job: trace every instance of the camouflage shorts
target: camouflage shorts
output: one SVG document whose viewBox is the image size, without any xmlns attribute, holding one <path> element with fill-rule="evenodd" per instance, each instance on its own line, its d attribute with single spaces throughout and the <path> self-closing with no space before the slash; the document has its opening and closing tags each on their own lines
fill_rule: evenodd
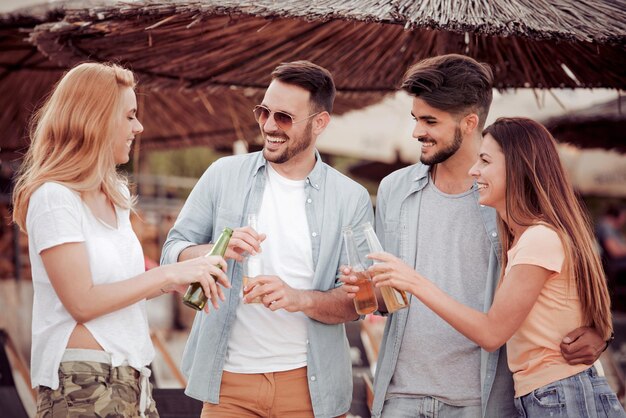
<svg viewBox="0 0 626 418">
<path fill-rule="evenodd" d="M 39 386 L 37 400 L 37 418 L 56 418 L 131 417 L 139 417 L 140 383 L 140 373 L 131 367 L 123 366 L 112 368 L 109 364 L 87 361 L 69 361 L 60 363 L 59 372 L 59 389 L 53 390 L 47 387 Z M 154 400 L 150 397 L 150 406 L 145 413 L 146 417 L 155 418 L 159 417 Z M 150 384 L 149 393 L 153 390 Z"/>
</svg>

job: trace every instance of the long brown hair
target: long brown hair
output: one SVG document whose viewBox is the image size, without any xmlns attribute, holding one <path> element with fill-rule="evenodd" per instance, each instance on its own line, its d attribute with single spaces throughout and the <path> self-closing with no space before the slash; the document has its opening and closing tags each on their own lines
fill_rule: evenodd
<svg viewBox="0 0 626 418">
<path fill-rule="evenodd" d="M 41 108 L 35 114 L 31 123 L 31 144 L 17 175 L 17 180 L 13 195 L 13 220 L 25 231 L 26 217 L 29 200 L 34 191 L 46 182 L 57 182 L 79 192 L 100 188 L 115 205 L 126 208 L 132 207 L 133 201 L 125 197 L 120 188 L 120 183 L 126 184 L 127 180 L 116 172 L 112 136 L 122 112 L 121 104 L 122 90 L 128 87 L 135 88 L 134 73 L 115 64 L 84 63 L 78 65 L 65 74 Z"/>
<path fill-rule="evenodd" d="M 595 248 L 590 219 L 585 210 L 575 195 L 573 188 L 561 164 L 554 139 L 547 129 L 539 123 L 527 118 L 500 118 L 483 131 L 483 136 L 490 134 L 500 146 L 505 156 L 506 166 L 506 220 L 497 217 L 502 243 L 503 266 L 508 262 L 507 253 L 511 246 L 514 237 L 506 226 L 505 220 L 528 226 L 541 222 L 546 224 L 557 232 L 564 247 L 565 255 L 565 271 L 574 278 L 580 301 L 585 325 L 594 327 L 604 339 L 608 338 L 612 331 L 609 295 L 605 276 L 599 256 Z"/>
</svg>

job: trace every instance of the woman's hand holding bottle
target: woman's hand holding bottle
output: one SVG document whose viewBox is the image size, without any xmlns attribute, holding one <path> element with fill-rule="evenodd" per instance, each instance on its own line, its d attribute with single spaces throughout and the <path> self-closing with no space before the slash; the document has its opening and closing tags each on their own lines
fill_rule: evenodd
<svg viewBox="0 0 626 418">
<path fill-rule="evenodd" d="M 159 267 L 166 270 L 166 275 L 168 284 L 161 289 L 164 293 L 174 290 L 179 293 L 184 294 L 191 283 L 198 283 L 202 286 L 204 294 L 210 299 L 212 304 L 215 309 L 219 309 L 218 298 L 225 301 L 225 297 L 221 287 L 230 288 L 231 284 L 226 274 L 227 268 L 227 264 L 223 257 L 214 255 L 199 257 L 174 264 Z M 207 313 L 209 309 L 208 303 L 204 308 Z"/>
</svg>

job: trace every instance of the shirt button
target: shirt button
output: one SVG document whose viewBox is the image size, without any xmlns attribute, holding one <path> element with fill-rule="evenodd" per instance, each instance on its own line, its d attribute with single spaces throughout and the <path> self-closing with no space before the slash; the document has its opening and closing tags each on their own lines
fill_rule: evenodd
<svg viewBox="0 0 626 418">
<path fill-rule="evenodd" d="M 315 232 L 313 232 L 312 235 L 314 237 L 316 237 L 318 234 Z"/>
<path fill-rule="evenodd" d="M 309 340 L 307 338 L 306 342 L 307 346 L 309 344 Z"/>
<path fill-rule="evenodd" d="M 307 198 L 307 203 L 311 203 L 312 201 L 313 200 L 309 198 L 308 200 Z"/>
<path fill-rule="evenodd" d="M 316 379 L 316 377 L 315 376 L 311 376 L 310 380 L 311 378 L 311 381 L 315 381 Z"/>
<path fill-rule="evenodd" d="M 491 237 L 497 237 L 497 233 L 495 232 L 494 231 L 491 235 L 493 236 Z"/>
<path fill-rule="evenodd" d="M 315 184 L 315 187 L 316 189 L 319 188 L 318 184 Z"/>
<path fill-rule="evenodd" d="M 480 207 L 485 207 L 485 205 L 481 204 Z"/>
</svg>

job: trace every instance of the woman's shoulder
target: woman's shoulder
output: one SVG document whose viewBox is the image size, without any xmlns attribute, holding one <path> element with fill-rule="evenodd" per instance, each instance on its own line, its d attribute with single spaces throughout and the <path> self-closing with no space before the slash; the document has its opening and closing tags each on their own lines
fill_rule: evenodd
<svg viewBox="0 0 626 418">
<path fill-rule="evenodd" d="M 31 200 L 44 200 L 48 202 L 53 202 L 60 203 L 64 202 L 69 203 L 73 203 L 80 202 L 80 194 L 76 191 L 63 184 L 54 182 L 45 182 L 32 193 Z"/>
<path fill-rule="evenodd" d="M 520 244 L 533 245 L 545 248 L 556 247 L 562 247 L 561 239 L 557 231 L 549 225 L 545 223 L 538 223 L 529 227 L 521 234 L 519 241 Z"/>
</svg>

